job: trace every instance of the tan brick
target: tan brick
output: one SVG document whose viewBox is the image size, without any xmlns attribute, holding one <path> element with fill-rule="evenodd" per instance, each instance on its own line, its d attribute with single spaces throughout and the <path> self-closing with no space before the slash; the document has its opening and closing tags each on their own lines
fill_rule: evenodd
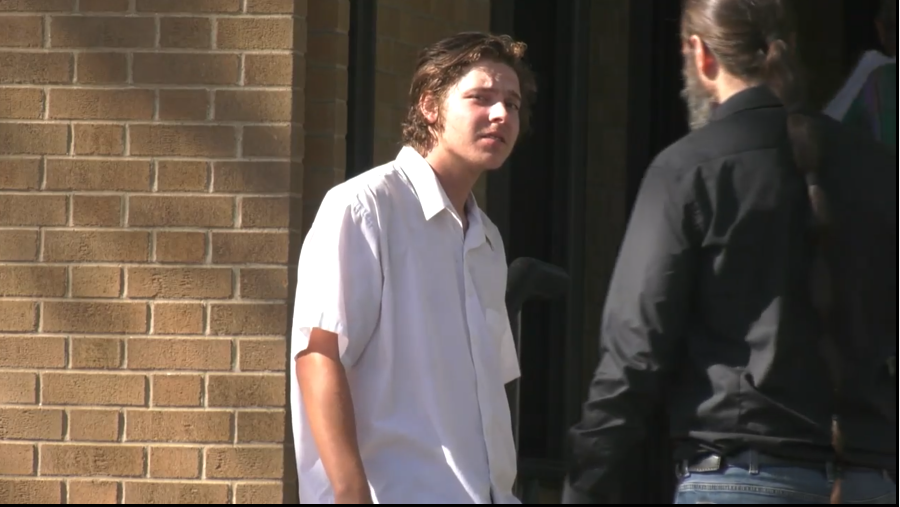
<svg viewBox="0 0 900 507">
<path fill-rule="evenodd" d="M 294 130 L 290 127 L 272 126 L 249 126 L 244 128 L 243 145 L 243 155 L 250 157 L 290 157 L 295 137 L 302 135 L 302 129 Z"/>
<path fill-rule="evenodd" d="M 208 49 L 211 45 L 211 38 L 212 26 L 209 18 L 174 17 L 163 17 L 160 21 L 160 47 L 171 48 Z"/>
<path fill-rule="evenodd" d="M 41 118 L 43 109 L 43 92 L 38 89 L 0 88 L 0 118 L 7 119 L 37 119 Z M 0 33 L 2 33 L 2 27 L 0 27 Z"/>
<path fill-rule="evenodd" d="M 74 151 L 76 155 L 124 155 L 125 133 L 124 127 L 117 125 L 99 125 L 79 124 L 74 126 Z"/>
<path fill-rule="evenodd" d="M 229 193 L 285 193 L 291 185 L 291 168 L 289 163 L 275 162 L 221 162 L 214 164 L 213 170 L 214 174 L 214 192 Z M 298 174 L 298 178 L 302 175 Z"/>
<path fill-rule="evenodd" d="M 281 479 L 283 472 L 283 449 L 259 448 L 239 447 L 241 448 L 212 448 L 207 450 L 206 461 L 206 477 L 217 479 Z"/>
<path fill-rule="evenodd" d="M 37 16 L 0 16 L 0 47 L 28 47 L 32 48 L 42 46 L 43 40 L 43 21 L 41 17 Z"/>
<path fill-rule="evenodd" d="M 203 378 L 198 375 L 178 375 L 166 374 L 164 375 L 154 375 L 152 379 L 152 403 L 154 407 L 200 407 L 202 403 L 202 390 Z"/>
<path fill-rule="evenodd" d="M 118 227 L 122 225 L 122 197 L 118 196 L 107 196 L 76 195 L 72 197 L 73 201 L 73 226 Z"/>
<path fill-rule="evenodd" d="M 269 375 L 265 376 L 253 375 L 238 375 L 231 374 L 227 375 L 209 375 L 207 396 L 209 406 L 226 408 L 240 407 L 283 407 L 285 403 L 285 379 L 283 375 Z"/>
<path fill-rule="evenodd" d="M 153 305 L 154 334 L 169 335 L 194 335 L 203 334 L 204 328 L 204 319 L 203 306 L 199 304 L 188 303 L 184 304 L 178 303 L 157 303 Z"/>
<path fill-rule="evenodd" d="M 126 412 L 126 439 L 130 442 L 192 443 L 229 443 L 233 440 L 232 429 L 232 416 L 229 412 L 213 411 L 133 411 Z"/>
<path fill-rule="evenodd" d="M 173 156 L 214 157 L 233 157 L 236 153 L 236 133 L 234 128 L 222 126 L 176 126 L 154 125 L 131 126 L 131 154 L 137 156 Z"/>
<path fill-rule="evenodd" d="M 133 370 L 172 370 L 195 371 L 226 371 L 232 368 L 232 344 L 230 340 L 192 339 L 164 339 L 160 338 L 142 339 L 134 338 L 128 341 L 127 353 L 128 367 Z"/>
<path fill-rule="evenodd" d="M 284 496 L 284 487 L 280 484 L 268 484 L 246 483 L 236 485 L 235 496 L 235 503 L 244 505 L 273 504 L 271 505 L 286 503 Z"/>
<path fill-rule="evenodd" d="M 236 90 L 221 90 L 216 92 L 215 107 L 215 118 L 219 120 L 234 121 L 275 122 L 286 122 L 291 120 L 292 94 L 288 91 L 258 91 Z"/>
<path fill-rule="evenodd" d="M 206 259 L 206 234 L 195 232 L 158 232 L 156 242 L 156 261 L 161 262 L 200 263 Z"/>
<path fill-rule="evenodd" d="M 55 124 L 17 123 L 15 124 L 0 124 L 0 154 L 21 155 L 59 155 L 66 154 L 68 150 L 68 126 Z M 2 56 L 0 56 L 0 70 L 2 67 Z"/>
<path fill-rule="evenodd" d="M 66 221 L 66 197 L 58 195 L 33 195 L 0 195 L 0 225 L 16 225 L 20 226 L 35 225 L 64 225 Z"/>
<path fill-rule="evenodd" d="M 147 262 L 149 255 L 149 233 L 137 231 L 46 231 L 44 242 L 44 260 L 50 262 L 82 262 L 86 261 L 107 262 Z"/>
<path fill-rule="evenodd" d="M 322 135 L 333 135 L 336 133 L 347 133 L 347 115 L 348 115 L 346 102 L 342 102 L 312 103 L 307 105 L 305 117 L 306 121 L 304 125 L 307 134 Z"/>
<path fill-rule="evenodd" d="M 40 184 L 40 159 L 0 159 L 0 190 L 34 190 L 38 188 Z"/>
<path fill-rule="evenodd" d="M 307 68 L 305 94 L 306 100 L 317 101 L 315 100 L 332 101 L 337 97 L 347 97 L 348 83 L 348 78 L 346 70 L 329 66 L 325 67 L 321 66 L 316 66 Z M 376 94 L 380 88 L 376 87 Z"/>
<path fill-rule="evenodd" d="M 145 161 L 116 160 L 110 161 L 56 159 L 47 160 L 46 189 L 52 190 L 117 191 L 150 191 L 151 180 L 150 174 L 150 163 Z"/>
<path fill-rule="evenodd" d="M 171 268 L 137 267 L 128 269 L 128 298 L 174 299 L 221 299 L 230 298 L 233 294 L 232 269 L 223 268 Z"/>
<path fill-rule="evenodd" d="M 217 24 L 216 44 L 219 49 L 262 50 L 267 49 L 292 49 L 293 37 L 293 19 L 286 18 L 220 18 Z"/>
<path fill-rule="evenodd" d="M 157 169 L 157 189 L 162 192 L 185 191 L 195 192 L 200 191 L 207 191 L 209 183 L 209 168 L 208 164 L 204 162 L 182 161 L 159 161 Z"/>
<path fill-rule="evenodd" d="M 218 335 L 284 335 L 286 331 L 286 306 L 282 304 L 217 304 L 210 307 L 210 329 L 213 334 Z"/>
<path fill-rule="evenodd" d="M 298 224 L 301 220 L 299 201 L 292 210 L 292 200 L 287 197 L 274 197 L 272 198 L 243 198 L 241 206 L 241 228 L 286 228 L 290 226 L 292 218 Z"/>
<path fill-rule="evenodd" d="M 214 263 L 249 263 L 272 264 L 283 264 L 287 262 L 288 250 L 288 235 L 283 233 L 251 233 L 212 233 L 212 257 Z"/>
<path fill-rule="evenodd" d="M 4 456 L 0 461 L 0 476 L 29 476 L 35 474 L 34 466 L 35 460 L 34 458 L 35 452 L 33 445 L 16 444 L 11 444 L 0 442 L 0 456 Z"/>
<path fill-rule="evenodd" d="M 247 13 L 278 14 L 290 14 L 295 13 L 295 0 L 247 0 Z"/>
<path fill-rule="evenodd" d="M 305 143 L 304 164 L 309 168 L 316 170 L 321 170 L 325 169 L 333 175 L 335 168 L 343 168 L 346 163 L 346 148 L 344 139 L 335 139 L 333 135 L 326 136 L 307 136 Z"/>
<path fill-rule="evenodd" d="M 75 504 L 91 505 L 104 504 L 118 504 L 119 488 L 118 484 L 114 482 L 94 481 L 70 481 L 68 489 L 68 504 Z"/>
<path fill-rule="evenodd" d="M 136 406 L 144 406 L 146 402 L 146 378 L 141 375 L 115 374 L 48 373 L 42 376 L 42 403 L 58 405 Z"/>
<path fill-rule="evenodd" d="M 0 356 L 0 367 L 5 368 L 64 368 L 66 364 L 66 340 L 63 338 L 31 336 L 24 337 L 0 336 L 0 348 L 3 352 Z M 36 308 L 33 303 L 0 302 L 0 315 L 8 316 L 10 312 L 17 311 L 15 305 L 23 305 L 27 306 L 31 315 Z M 1 328 L 6 319 L 0 319 Z"/>
<path fill-rule="evenodd" d="M 247 54 L 245 58 L 244 70 L 245 84 L 251 86 L 288 86 L 292 84 L 293 76 L 297 73 L 300 66 L 306 67 L 302 56 L 284 55 L 269 55 Z M 297 77 L 302 78 L 302 70 Z M 298 82 L 303 82 L 299 78 Z"/>
<path fill-rule="evenodd" d="M 7 301 L 0 301 L 0 331 L 13 332 L 28 332 L 36 330 L 37 326 L 37 305 L 31 302 Z M 0 364 L 3 364 L 5 358 L 0 355 Z"/>
<path fill-rule="evenodd" d="M 203 90 L 160 90 L 159 119 L 168 121 L 177 120 L 193 120 L 195 121 L 206 120 L 209 112 L 209 95 L 207 91 Z"/>
<path fill-rule="evenodd" d="M 43 328 L 45 332 L 100 333 L 143 333 L 147 331 L 147 305 L 142 303 L 54 302 L 44 302 L 43 307 Z"/>
<path fill-rule="evenodd" d="M 149 477 L 153 478 L 168 479 L 196 479 L 200 478 L 201 457 L 199 448 L 165 447 L 151 447 L 150 452 Z"/>
<path fill-rule="evenodd" d="M 79 12 L 123 12 L 128 10 L 129 6 L 129 0 L 80 0 L 78 7 Z"/>
<path fill-rule="evenodd" d="M 46 410 L 2 408 L 0 412 L 0 441 L 17 440 L 62 440 L 64 433 L 64 412 L 60 410 Z"/>
<path fill-rule="evenodd" d="M 129 201 L 129 225 L 157 227 L 175 226 L 212 227 L 231 227 L 234 223 L 234 200 L 226 197 L 168 196 L 130 196 Z"/>
<path fill-rule="evenodd" d="M 0 52 L 0 84 L 60 84 L 71 83 L 73 78 L 73 68 L 74 60 L 72 55 L 67 53 L 8 53 Z"/>
<path fill-rule="evenodd" d="M 91 53 L 79 53 L 77 56 L 77 82 L 81 84 L 121 84 L 126 82 L 127 78 L 127 56 L 123 53 Z"/>
<path fill-rule="evenodd" d="M 125 89 L 114 90 L 82 89 L 71 89 L 59 88 L 50 91 L 49 114 L 50 118 L 59 119 L 147 120 L 152 119 L 155 97 L 153 90 Z"/>
<path fill-rule="evenodd" d="M 166 13 L 238 13 L 241 9 L 241 5 L 240 0 L 137 0 L 137 12 Z"/>
<path fill-rule="evenodd" d="M 162 482 L 158 483 L 150 482 L 125 482 L 124 487 L 124 503 L 129 504 L 225 504 L 229 501 L 229 486 L 225 484 L 185 483 Z"/>
<path fill-rule="evenodd" d="M 75 369 L 118 369 L 122 364 L 122 343 L 120 339 L 100 338 L 72 338 L 71 367 Z"/>
<path fill-rule="evenodd" d="M 240 290 L 242 299 L 286 299 L 288 294 L 288 275 L 287 268 L 279 268 L 265 269 L 247 268 L 240 271 Z"/>
<path fill-rule="evenodd" d="M 114 267 L 75 266 L 71 268 L 72 297 L 81 298 L 116 298 L 121 294 L 122 282 L 122 275 L 121 268 Z"/>
<path fill-rule="evenodd" d="M 3 0 L 0 4 L 0 11 L 9 11 L 26 12 L 30 11 L 41 12 L 58 12 L 73 11 L 75 0 Z"/>
<path fill-rule="evenodd" d="M 283 443 L 285 434 L 285 413 L 282 409 L 275 411 L 239 411 L 237 414 L 237 443 Z"/>
<path fill-rule="evenodd" d="M 241 340 L 239 343 L 239 362 L 241 371 L 247 372 L 252 371 L 285 371 L 287 354 L 286 345 L 284 339 L 277 339 L 275 340 Z"/>
<path fill-rule="evenodd" d="M 307 42 L 308 47 L 307 56 L 318 61 L 339 62 L 343 62 L 347 61 L 349 53 L 349 39 L 346 33 L 330 32 L 317 32 L 309 34 Z"/>
<path fill-rule="evenodd" d="M 69 440 L 80 442 L 115 442 L 119 440 L 119 427 L 121 415 L 118 410 L 72 410 L 69 414 Z"/>
<path fill-rule="evenodd" d="M 0 504 L 18 505 L 25 504 L 61 504 L 63 500 L 63 495 L 64 487 L 62 482 L 57 480 L 10 480 L 0 479 Z M 0 3 L 0 9 L 4 5 Z"/>
<path fill-rule="evenodd" d="M 41 266 L 0 266 L 0 297 L 16 296 L 21 297 L 61 297 L 65 295 L 67 282 L 65 268 L 61 267 Z"/>
<path fill-rule="evenodd" d="M 37 403 L 37 376 L 33 373 L 22 373 L 0 372 L 0 403 L 13 404 L 33 404 Z M 0 344 L 4 343 L 0 340 Z"/>
<path fill-rule="evenodd" d="M 58 48 L 153 48 L 155 43 L 155 28 L 154 19 L 147 17 L 94 17 L 84 16 L 72 17 L 56 16 L 51 18 L 51 47 Z"/>
<path fill-rule="evenodd" d="M 47 475 L 89 477 L 105 476 L 112 477 L 139 477 L 143 475 L 144 463 L 144 451 L 143 447 L 118 445 L 106 446 L 74 445 L 46 445 L 41 448 L 40 465 L 40 475 Z"/>
<path fill-rule="evenodd" d="M 37 259 L 38 247 L 38 235 L 37 231 L 29 230 L 0 230 L 0 261 L 33 261 Z"/>
<path fill-rule="evenodd" d="M 238 55 L 222 54 L 191 54 L 169 53 L 140 53 L 134 55 L 134 63 L 133 78 L 135 83 L 143 84 L 204 85 L 233 85 L 238 83 L 239 77 L 239 59 Z"/>
<path fill-rule="evenodd" d="M 340 0 L 331 1 L 308 2 L 308 17 L 310 28 L 324 30 L 334 30 L 344 32 L 349 31 L 349 2 Z M 409 11 L 416 11 L 420 2 L 411 3 L 406 6 Z"/>
</svg>

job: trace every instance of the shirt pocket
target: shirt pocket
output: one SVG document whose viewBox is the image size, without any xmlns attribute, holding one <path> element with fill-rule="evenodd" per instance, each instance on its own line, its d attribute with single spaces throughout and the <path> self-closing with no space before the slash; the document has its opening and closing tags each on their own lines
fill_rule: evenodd
<svg viewBox="0 0 900 507">
<path fill-rule="evenodd" d="M 520 371 L 518 355 L 508 316 L 506 313 L 487 308 L 485 313 L 490 342 L 498 355 L 501 377 L 504 385 L 515 380 L 520 377 Z"/>
</svg>

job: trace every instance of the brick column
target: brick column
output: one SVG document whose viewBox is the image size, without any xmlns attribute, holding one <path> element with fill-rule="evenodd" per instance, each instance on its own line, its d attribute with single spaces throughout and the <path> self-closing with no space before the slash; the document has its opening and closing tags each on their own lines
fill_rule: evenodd
<svg viewBox="0 0 900 507">
<path fill-rule="evenodd" d="M 302 145 L 294 142 L 303 122 L 302 72 L 296 68 L 305 48 L 306 1 L 285 0 L 0 0 L 0 503 L 61 502 L 281 503 L 282 497 L 289 230 L 299 228 L 299 218 L 290 213 L 291 197 L 302 181 Z"/>
</svg>

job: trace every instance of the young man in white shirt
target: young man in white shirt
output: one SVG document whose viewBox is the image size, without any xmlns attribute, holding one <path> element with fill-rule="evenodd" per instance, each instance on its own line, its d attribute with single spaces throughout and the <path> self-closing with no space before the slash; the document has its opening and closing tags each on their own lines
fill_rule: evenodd
<svg viewBox="0 0 900 507">
<path fill-rule="evenodd" d="M 500 233 L 474 201 L 471 190 L 483 172 L 500 168 L 526 126 L 535 91 L 534 77 L 522 62 L 525 46 L 507 37 L 465 32 L 438 42 L 421 51 L 411 86 L 409 114 L 403 126 L 403 147 L 396 159 L 335 187 L 326 195 L 300 252 L 291 352 L 294 361 L 291 401 L 301 503 L 519 503 L 511 492 L 516 473 L 516 458 L 505 386 L 520 374 L 505 304 L 506 258 Z"/>
</svg>

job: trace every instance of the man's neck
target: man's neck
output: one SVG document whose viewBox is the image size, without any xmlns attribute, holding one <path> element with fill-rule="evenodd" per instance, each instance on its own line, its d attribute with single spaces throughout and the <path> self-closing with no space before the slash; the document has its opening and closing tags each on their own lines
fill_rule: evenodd
<svg viewBox="0 0 900 507">
<path fill-rule="evenodd" d="M 465 205 L 480 175 L 480 171 L 465 167 L 460 162 L 434 150 L 425 157 L 433 170 L 439 182 L 448 198 L 465 225 L 467 221 Z"/>
<path fill-rule="evenodd" d="M 716 92 L 716 102 L 721 105 L 733 96 L 751 87 L 752 85 L 734 76 L 732 76 L 723 72 L 719 79 L 719 81 Z"/>
</svg>

